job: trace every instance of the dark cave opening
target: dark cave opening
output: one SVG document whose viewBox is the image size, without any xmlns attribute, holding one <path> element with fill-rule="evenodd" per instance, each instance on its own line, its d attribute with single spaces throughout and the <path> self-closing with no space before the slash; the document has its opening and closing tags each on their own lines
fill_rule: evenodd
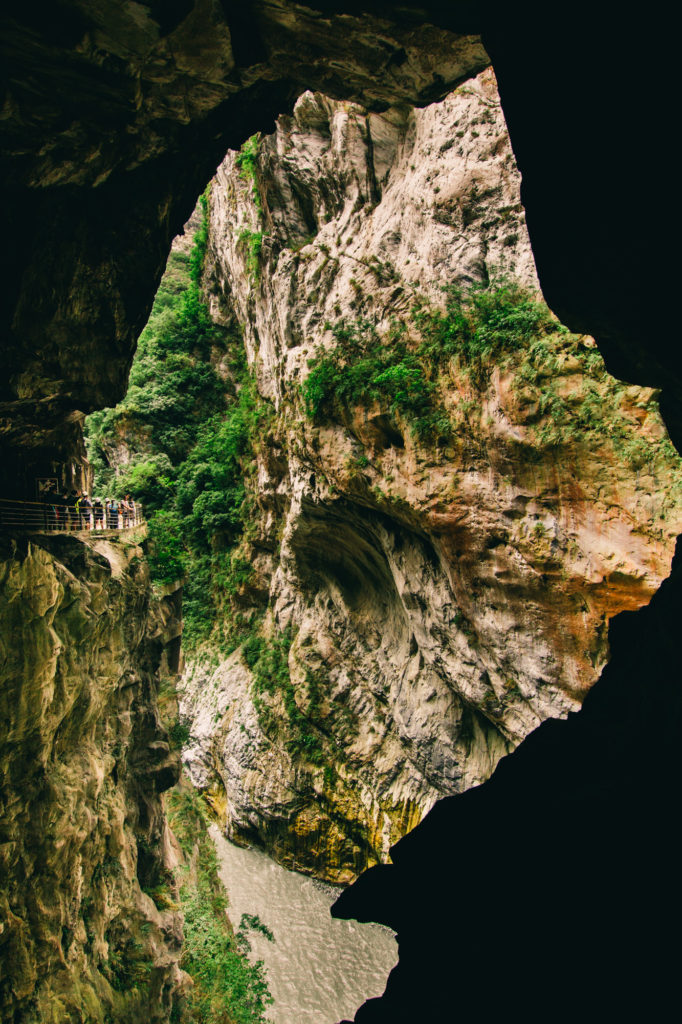
<svg viewBox="0 0 682 1024">
<path fill-rule="evenodd" d="M 468 1013 L 490 1021 L 514 1007 L 528 1020 L 662 1015 L 675 993 L 676 942 L 668 937 L 680 906 L 676 811 L 681 717 L 677 631 L 682 609 L 682 558 L 678 552 L 671 576 L 647 608 L 620 616 L 610 625 L 611 661 L 578 714 L 563 722 L 547 722 L 504 761 L 486 785 L 443 802 L 394 850 L 392 866 L 371 869 L 336 904 L 339 915 L 386 922 L 399 931 L 402 962 L 390 978 L 386 996 L 358 1011 L 356 1021 L 453 1020 Z M 634 20 L 614 4 L 597 13 L 586 3 L 551 10 L 530 2 L 512 10 L 499 3 L 449 13 L 445 19 L 481 29 L 495 68 L 514 149 L 524 178 L 523 195 L 541 282 L 550 305 L 569 326 L 593 332 L 612 372 L 631 381 L 665 388 L 661 407 L 672 438 L 680 450 L 682 400 L 678 322 L 672 266 L 663 259 L 671 231 L 662 203 L 661 170 L 640 138 L 662 139 L 674 118 L 668 68 L 662 59 L 644 54 L 643 34 L 669 32 L 669 14 L 657 3 Z M 105 215 L 104 191 L 99 194 L 88 219 L 118 239 L 113 261 L 132 251 L 131 264 L 113 281 L 133 310 L 123 338 L 128 343 L 144 318 L 170 242 L 226 141 L 216 142 L 229 104 L 192 140 L 203 154 L 197 167 L 177 151 L 154 164 L 154 173 L 114 175 L 110 194 L 125 195 L 126 214 L 118 228 L 122 199 Z M 80 203 L 58 189 L 17 188 L 8 194 L 12 210 L 24 208 L 31 193 L 42 194 L 15 251 L 2 260 L 7 279 L 19 290 L 37 271 L 28 249 L 76 262 L 81 233 L 53 251 L 46 210 L 58 209 L 64 225 Z M 230 137 L 238 142 L 289 104 L 299 86 L 286 82 L 253 90 L 251 114 L 238 111 Z M 126 357 L 112 364 L 106 351 L 95 349 L 89 375 L 116 390 L 125 374 Z M 26 307 L 7 313 L 10 377 L 21 376 L 19 336 Z M 57 367 L 50 376 L 62 383 L 78 408 L 105 402 L 107 395 L 70 395 L 81 386 Z M 24 446 L 33 429 L 6 429 L 9 447 Z M 63 409 L 59 402 L 44 409 L 51 423 L 62 423 Z M 646 90 L 642 65 L 653 68 L 655 101 Z M 67 291 L 72 282 L 53 267 L 53 279 Z M 92 261 L 106 269 L 111 254 L 97 251 Z M 147 237 L 146 246 L 129 247 L 136 230 Z M 10 416 L 14 395 L 2 394 Z M 357 6 L 331 3 L 332 12 Z M 7 222 L 18 232 L 16 213 Z"/>
</svg>

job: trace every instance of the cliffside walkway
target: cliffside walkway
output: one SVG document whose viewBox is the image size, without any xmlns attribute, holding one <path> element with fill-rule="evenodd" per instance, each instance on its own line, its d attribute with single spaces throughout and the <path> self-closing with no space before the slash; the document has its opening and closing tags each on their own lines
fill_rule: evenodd
<svg viewBox="0 0 682 1024">
<path fill-rule="evenodd" d="M 42 502 L 32 502 L 7 499 L 0 499 L 0 530 L 27 533 L 88 533 L 114 536 L 141 526 L 146 522 L 139 506 L 135 505 L 133 512 L 108 514 L 105 508 L 104 519 L 96 520 L 92 508 L 81 512 L 71 505 Z"/>
</svg>

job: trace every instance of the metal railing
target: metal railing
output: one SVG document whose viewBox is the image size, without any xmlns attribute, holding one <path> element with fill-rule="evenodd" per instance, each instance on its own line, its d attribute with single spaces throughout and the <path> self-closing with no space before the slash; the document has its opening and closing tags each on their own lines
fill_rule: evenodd
<svg viewBox="0 0 682 1024">
<path fill-rule="evenodd" d="M 73 504 L 48 501 L 34 502 L 0 499 L 0 529 L 19 532 L 46 533 L 88 531 L 113 532 L 135 528 L 145 523 L 141 507 L 136 503 L 130 503 L 127 509 L 121 507 L 120 502 L 115 512 L 106 502 L 87 508 Z"/>
</svg>

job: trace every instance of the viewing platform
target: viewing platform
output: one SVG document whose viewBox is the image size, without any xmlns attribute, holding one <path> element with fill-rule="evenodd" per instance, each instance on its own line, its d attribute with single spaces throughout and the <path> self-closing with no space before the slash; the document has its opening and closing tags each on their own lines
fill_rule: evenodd
<svg viewBox="0 0 682 1024">
<path fill-rule="evenodd" d="M 74 505 L 49 502 L 33 502 L 8 499 L 0 499 L 0 530 L 15 533 L 84 533 L 106 536 L 115 536 L 137 528 L 146 524 L 141 507 L 134 502 L 132 509 L 114 511 L 102 501 L 102 513 L 93 508 L 81 509 Z"/>
</svg>

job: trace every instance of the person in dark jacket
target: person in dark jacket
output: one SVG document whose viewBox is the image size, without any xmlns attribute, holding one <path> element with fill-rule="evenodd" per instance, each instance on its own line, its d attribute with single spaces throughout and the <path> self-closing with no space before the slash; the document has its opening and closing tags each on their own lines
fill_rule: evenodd
<svg viewBox="0 0 682 1024">
<path fill-rule="evenodd" d="M 100 498 L 97 497 L 93 499 L 92 508 L 93 506 L 94 529 L 104 529 L 104 507 Z"/>
<path fill-rule="evenodd" d="M 57 506 L 59 502 L 59 494 L 54 484 L 49 484 L 43 495 L 43 500 L 46 506 L 46 520 L 45 525 L 48 530 L 56 530 L 58 527 L 58 519 Z"/>
<path fill-rule="evenodd" d="M 54 505 L 56 520 L 56 528 L 59 530 L 66 530 L 68 523 L 68 512 L 66 495 L 57 490 L 54 495 L 55 499 L 55 505 Z"/>
<path fill-rule="evenodd" d="M 79 517 L 79 522 L 80 528 L 90 530 L 91 528 L 91 514 L 92 504 L 86 492 L 84 492 L 78 501 L 77 506 Z"/>
<path fill-rule="evenodd" d="M 68 529 L 75 530 L 78 528 L 78 516 L 77 505 L 79 496 L 77 490 L 73 489 L 69 492 L 66 498 L 67 513 Z"/>
</svg>

